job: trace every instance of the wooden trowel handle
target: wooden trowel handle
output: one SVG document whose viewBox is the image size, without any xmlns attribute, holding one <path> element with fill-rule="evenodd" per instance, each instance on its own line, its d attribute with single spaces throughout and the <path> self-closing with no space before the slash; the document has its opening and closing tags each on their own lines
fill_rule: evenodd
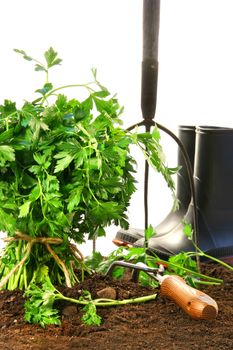
<svg viewBox="0 0 233 350">
<path fill-rule="evenodd" d="M 169 276 L 165 276 L 161 283 L 160 292 L 161 295 L 168 298 L 172 300 L 180 307 L 190 316 L 195 319 L 200 319 L 211 320 L 215 319 L 218 313 L 218 307 L 216 302 L 211 297 L 204 293 L 198 290 L 187 285 L 181 277 L 174 275 Z"/>
</svg>

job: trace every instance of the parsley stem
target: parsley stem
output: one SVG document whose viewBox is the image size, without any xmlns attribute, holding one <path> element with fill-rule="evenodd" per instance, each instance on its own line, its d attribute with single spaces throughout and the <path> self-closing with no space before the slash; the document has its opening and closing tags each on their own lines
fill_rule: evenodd
<svg viewBox="0 0 233 350">
<path fill-rule="evenodd" d="M 42 105 L 45 101 L 45 100 L 56 92 L 64 89 L 78 87 L 83 87 L 87 89 L 88 91 L 95 92 L 95 90 L 89 86 L 95 84 L 95 82 L 89 82 L 91 83 L 83 84 L 72 84 L 66 85 L 56 88 L 52 90 L 47 93 L 42 100 Z"/>
<path fill-rule="evenodd" d="M 205 275 L 195 271 L 188 269 L 183 266 L 178 266 L 180 265 L 170 262 L 164 261 L 160 259 L 160 262 L 166 264 L 172 268 L 172 267 L 179 268 L 189 273 L 198 277 L 206 279 L 213 282 L 221 283 L 224 282 L 220 279 L 208 276 Z M 194 254 L 196 254 L 195 252 Z"/>
<path fill-rule="evenodd" d="M 153 295 L 149 295 L 141 297 L 128 299 L 121 300 L 105 299 L 96 299 L 92 300 L 92 301 L 96 307 L 118 306 L 122 305 L 139 303 L 155 300 L 157 296 L 157 294 L 151 294 Z M 59 291 L 58 294 L 56 297 L 56 299 L 61 299 L 75 303 L 81 305 L 86 305 L 90 303 L 90 301 L 80 300 L 72 298 L 66 297 L 62 294 Z"/>
<path fill-rule="evenodd" d="M 19 267 L 23 265 L 28 258 L 31 252 L 32 244 L 32 242 L 28 242 L 26 248 L 26 252 L 22 259 L 15 265 L 13 269 L 11 269 L 9 273 L 1 280 L 0 285 L 0 289 L 10 280 L 11 276 L 16 272 Z"/>
<path fill-rule="evenodd" d="M 204 257 L 217 263 L 232 271 L 233 271 L 233 266 L 230 265 L 219 259 L 209 255 L 205 253 L 197 246 L 196 246 L 194 242 L 193 243 L 194 245 L 197 250 L 197 252 L 194 252 L 193 255 L 196 255 Z"/>
</svg>

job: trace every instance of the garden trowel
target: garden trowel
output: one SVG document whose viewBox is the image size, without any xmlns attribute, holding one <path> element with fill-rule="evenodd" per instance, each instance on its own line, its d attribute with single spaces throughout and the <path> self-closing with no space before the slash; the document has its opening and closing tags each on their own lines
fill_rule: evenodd
<svg viewBox="0 0 233 350">
<path fill-rule="evenodd" d="M 168 298 L 173 301 L 188 314 L 191 318 L 199 320 L 211 320 L 215 319 L 218 313 L 218 307 L 216 302 L 208 295 L 203 292 L 192 287 L 186 284 L 186 282 L 181 277 L 177 275 L 173 275 L 163 274 L 164 270 L 164 266 L 160 264 L 158 268 L 152 268 L 141 262 L 134 264 L 128 262 L 120 261 L 114 261 L 110 266 L 106 274 L 107 275 L 111 275 L 112 271 L 116 266 L 120 266 L 126 268 L 132 269 L 132 280 L 137 283 L 140 272 L 142 271 L 146 273 L 153 279 L 157 280 L 160 285 L 160 295 Z"/>
</svg>

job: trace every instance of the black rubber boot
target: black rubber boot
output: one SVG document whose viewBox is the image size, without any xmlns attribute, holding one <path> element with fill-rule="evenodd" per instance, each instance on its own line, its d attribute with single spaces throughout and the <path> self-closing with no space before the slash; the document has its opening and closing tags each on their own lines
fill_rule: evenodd
<svg viewBox="0 0 233 350">
<path fill-rule="evenodd" d="M 177 176 L 177 185 L 176 196 L 180 203 L 179 209 L 176 211 L 171 210 L 169 214 L 166 217 L 159 225 L 155 227 L 156 237 L 158 237 L 166 234 L 176 227 L 182 220 L 187 211 L 191 198 L 189 182 L 187 170 L 183 155 L 180 149 L 178 149 L 178 157 L 177 161 L 181 168 Z M 195 143 L 195 126 L 188 126 L 180 125 L 178 131 L 178 137 L 186 149 L 192 168 L 194 163 Z M 123 242 L 127 244 L 133 244 L 138 240 L 144 237 L 144 230 L 142 229 L 129 228 L 129 230 L 122 230 L 124 229 L 118 231 L 114 240 L 115 243 L 119 242 Z"/>
<path fill-rule="evenodd" d="M 166 234 L 176 227 L 183 219 L 187 211 L 191 199 L 191 195 L 190 186 L 189 182 L 187 169 L 182 152 L 178 148 L 178 164 L 181 168 L 177 176 L 177 186 L 176 194 L 177 198 L 180 202 L 179 209 L 175 211 L 172 209 L 165 219 L 157 226 L 155 227 L 156 237 Z M 178 137 L 184 146 L 187 152 L 193 170 L 194 163 L 195 147 L 195 140 L 196 136 L 195 131 L 196 128 L 193 126 L 185 126 L 181 125 L 183 126 L 179 126 L 179 130 Z"/>
<path fill-rule="evenodd" d="M 202 126 L 196 129 L 196 141 L 194 173 L 194 180 L 198 218 L 198 246 L 207 254 L 232 263 L 233 251 L 233 129 L 227 128 Z M 167 234 L 159 237 L 154 237 L 149 240 L 149 250 L 164 258 L 180 253 L 182 251 L 193 251 L 194 249 L 191 241 L 187 239 L 183 232 L 183 224 L 181 223 Z M 193 212 L 192 204 L 190 204 L 184 220 L 193 224 Z M 143 246 L 144 240 L 142 239 L 135 242 L 135 246 Z"/>
</svg>

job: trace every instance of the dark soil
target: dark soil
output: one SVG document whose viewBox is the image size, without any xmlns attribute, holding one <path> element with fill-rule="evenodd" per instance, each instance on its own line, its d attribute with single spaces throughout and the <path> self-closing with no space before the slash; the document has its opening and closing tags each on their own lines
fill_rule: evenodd
<svg viewBox="0 0 233 350">
<path fill-rule="evenodd" d="M 219 313 L 215 321 L 209 321 L 193 320 L 181 310 L 172 302 L 159 296 L 156 300 L 147 303 L 107 308 L 99 308 L 98 313 L 103 319 L 101 326 L 96 327 L 84 325 L 80 320 L 82 313 L 80 309 L 73 305 L 60 305 L 62 326 L 49 326 L 44 329 L 39 326 L 28 324 L 24 321 L 23 297 L 21 291 L 0 291 L 0 349 L 5 350 L 49 350 L 96 349 L 117 350 L 140 349 L 173 350 L 192 349 L 210 350 L 233 349 L 233 273 L 223 267 L 210 264 L 202 267 L 203 273 L 224 279 L 224 284 L 220 286 L 201 287 L 203 291 L 210 295 L 218 303 Z M 81 288 L 89 289 L 93 296 L 96 297 L 96 293 L 106 287 L 114 287 L 118 299 L 140 296 L 155 293 L 155 290 L 143 288 L 134 282 L 105 280 L 102 276 L 95 276 L 91 279 L 87 279 L 84 284 L 75 287 L 65 292 L 71 296 L 79 295 Z"/>
</svg>

